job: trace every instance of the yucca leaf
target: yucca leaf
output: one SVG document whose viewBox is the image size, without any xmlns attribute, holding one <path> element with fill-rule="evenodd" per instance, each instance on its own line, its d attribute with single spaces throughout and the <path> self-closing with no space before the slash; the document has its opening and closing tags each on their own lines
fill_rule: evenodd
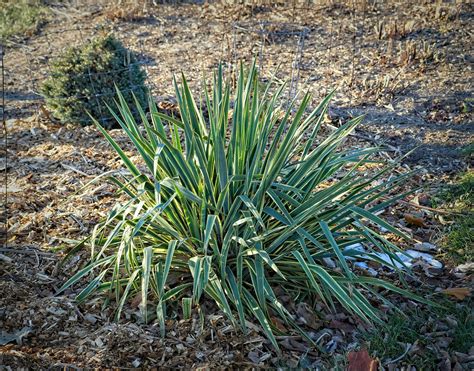
<svg viewBox="0 0 474 371">
<path fill-rule="evenodd" d="M 182 298 L 182 303 L 183 317 L 186 321 L 187 320 L 191 318 L 192 304 L 192 298 Z"/>
<path fill-rule="evenodd" d="M 220 65 L 213 77 L 213 85 L 195 96 L 184 76 L 173 80 L 179 111 L 178 118 L 159 112 L 153 97 L 149 98 L 149 112 L 137 102 L 136 109 L 130 108 L 119 92 L 113 116 L 131 142 L 140 161 L 127 154 L 103 127 L 96 125 L 128 170 L 106 175 L 126 201 L 118 200 L 117 205 L 94 229 L 90 237 L 77 245 L 68 256 L 84 247 L 91 249 L 91 262 L 76 273 L 61 287 L 60 292 L 90 276 L 77 298 L 83 300 L 93 294 L 108 290 L 117 303 L 117 320 L 130 296 L 141 295 L 140 311 L 146 323 L 149 304 L 156 305 L 157 322 L 164 337 L 166 316 L 181 304 L 184 318 L 189 318 L 194 304 L 207 300 L 213 300 L 234 327 L 246 331 L 248 321 L 257 321 L 274 347 L 279 349 L 275 334 L 281 332 L 272 321 L 272 316 L 278 316 L 289 329 L 293 328 L 311 343 L 311 339 L 293 318 L 294 313 L 283 305 L 275 294 L 278 286 L 294 300 L 318 301 L 329 310 L 336 310 L 336 302 L 366 321 L 379 322 L 378 312 L 371 303 L 375 300 L 386 301 L 382 294 L 387 290 L 422 302 L 426 301 L 386 281 L 358 276 L 347 262 L 347 258 L 368 259 L 381 263 L 380 251 L 393 259 L 393 265 L 402 260 L 395 254 L 403 251 L 377 230 L 377 225 L 402 238 L 409 237 L 387 222 L 379 215 L 382 210 L 409 194 L 393 192 L 411 174 L 393 175 L 397 161 L 385 163 L 378 159 L 379 148 L 354 149 L 342 145 L 363 118 L 356 116 L 323 138 L 320 133 L 333 91 L 315 108 L 310 108 L 311 96 L 307 94 L 284 103 L 286 85 L 266 84 L 263 95 L 255 61 L 247 73 L 242 64 L 236 87 L 224 80 L 224 68 Z M 323 267 L 319 262 L 326 257 L 334 258 L 342 270 Z M 356 243 L 364 244 L 364 254 L 349 247 Z"/>
<path fill-rule="evenodd" d="M 329 227 L 326 222 L 322 221 L 319 222 L 323 233 L 333 249 L 340 263 L 348 278 L 351 278 L 353 275 L 348 266 L 345 258 L 341 251 L 330 230 Z"/>
<path fill-rule="evenodd" d="M 92 262 L 84 268 L 80 270 L 64 283 L 61 287 L 57 292 L 56 295 L 57 295 L 65 290 L 74 284 L 78 282 L 81 278 L 85 276 L 89 273 L 94 269 L 106 264 L 114 260 L 114 256 L 108 256 L 93 262 Z"/>
<path fill-rule="evenodd" d="M 144 249 L 144 254 L 142 264 L 142 273 L 141 296 L 141 306 L 140 308 L 144 322 L 147 323 L 148 321 L 147 314 L 147 310 L 148 290 L 150 278 L 151 271 L 151 267 L 153 255 L 153 250 L 151 246 L 149 246 Z"/>
<path fill-rule="evenodd" d="M 130 275 L 127 285 L 123 293 L 119 302 L 115 317 L 116 320 L 119 320 L 120 318 L 123 307 L 128 297 L 130 291 L 135 282 L 135 281 L 138 276 L 141 270 L 137 269 Z"/>
</svg>

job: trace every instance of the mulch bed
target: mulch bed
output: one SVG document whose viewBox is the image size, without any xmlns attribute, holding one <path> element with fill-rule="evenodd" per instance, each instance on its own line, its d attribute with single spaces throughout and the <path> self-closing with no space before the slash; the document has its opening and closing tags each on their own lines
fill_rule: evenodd
<svg viewBox="0 0 474 371">
<path fill-rule="evenodd" d="M 295 335 L 279 337 L 283 355 L 277 355 L 256 324 L 247 336 L 235 332 L 222 315 L 203 304 L 203 318 L 194 312 L 192 320 L 184 321 L 178 317 L 168 320 L 166 337 L 161 339 L 157 326 L 137 323 L 137 308 L 130 304 L 125 311 L 125 318 L 119 323 L 112 322 L 112 309 L 102 307 L 103 301 L 97 297 L 79 306 L 74 300 L 74 291 L 60 296 L 53 295 L 66 279 L 76 272 L 87 259 L 86 251 L 61 266 L 62 247 L 85 236 L 117 200 L 113 187 L 99 182 L 82 191 L 83 186 L 101 173 L 122 168 L 119 160 L 95 128 L 59 124 L 47 116 L 37 101 L 21 101 L 14 93 L 28 89 L 27 62 L 21 45 L 12 46 L 7 57 L 7 104 L 8 162 L 0 164 L 0 170 L 8 175 L 8 246 L 0 250 L 0 318 L 1 338 L 14 337 L 0 347 L 0 365 L 37 368 L 58 367 L 144 367 L 159 366 L 189 368 L 280 366 L 329 367 L 337 359 L 347 360 L 346 353 L 361 346 L 357 334 L 368 326 L 343 313 L 331 314 L 319 306 L 317 312 L 304 305 L 294 307 L 301 321 L 318 342 L 319 349 L 308 349 L 304 340 Z M 376 11 L 359 11 L 337 6 L 306 12 L 283 8 L 207 5 L 160 6 L 158 11 L 151 11 L 137 21 L 111 17 L 107 5 L 96 8 L 84 5 L 70 12 L 76 23 L 91 24 L 107 23 L 132 45 L 141 43 L 156 60 L 150 75 L 161 102 L 170 103 L 170 72 L 182 69 L 190 78 L 190 85 L 197 88 L 202 71 L 211 70 L 227 52 L 221 52 L 222 35 L 234 22 L 266 20 L 283 23 L 289 21 L 312 29 L 303 57 L 300 86 L 311 88 L 318 100 L 338 81 L 342 81 L 330 113 L 331 125 L 361 113 L 367 113 L 366 123 L 348 141 L 347 145 L 387 144 L 392 158 L 417 144 L 423 146 L 403 163 L 405 170 L 419 168 L 419 175 L 411 179 L 407 186 L 432 186 L 450 179 L 452 173 L 469 168 L 469 160 L 459 155 L 458 149 L 474 139 L 472 110 L 463 110 L 458 103 L 472 96 L 469 87 L 471 73 L 462 57 L 468 57 L 464 48 L 472 43 L 472 4 L 459 5 L 459 15 L 441 15 L 436 20 L 434 4 L 419 8 L 410 2 L 401 5 L 387 4 Z M 385 212 L 390 221 L 407 231 L 418 241 L 434 241 L 441 228 L 437 214 L 412 197 Z M 421 265 L 411 284 L 425 293 L 452 287 L 473 287 L 472 275 L 457 273 L 449 264 L 435 272 Z M 393 60 L 387 60 L 386 47 L 391 39 L 393 45 L 404 48 L 408 41 L 435 43 L 440 59 L 403 61 L 403 54 L 392 54 Z M 373 30 L 380 19 L 406 25 L 414 13 L 416 18 L 413 30 L 403 35 L 376 37 Z M 267 42 L 265 63 L 275 66 L 279 58 L 293 59 L 293 45 L 273 39 Z M 24 42 L 40 56 L 46 53 L 40 35 L 68 27 L 68 20 L 59 17 L 42 29 L 41 34 Z M 440 343 L 440 363 L 467 368 L 471 359 L 447 352 L 442 342 L 433 335 L 433 344 Z M 352 25 L 364 33 L 354 55 L 351 48 L 321 50 L 318 46 L 331 44 L 352 45 Z M 131 153 L 131 147 L 121 130 L 111 130 L 112 136 Z M 380 84 L 385 75 L 396 85 L 388 88 Z M 422 219 L 422 225 L 413 225 L 406 213 Z M 397 298 L 410 308 L 417 304 Z M 244 54 L 246 45 L 240 45 L 237 52 Z M 159 27 L 150 24 L 152 18 L 159 23 Z M 288 74 L 287 63 L 280 74 Z M 435 96 L 435 92 L 442 94 L 446 99 Z M 58 37 L 58 48 L 64 46 Z"/>
</svg>

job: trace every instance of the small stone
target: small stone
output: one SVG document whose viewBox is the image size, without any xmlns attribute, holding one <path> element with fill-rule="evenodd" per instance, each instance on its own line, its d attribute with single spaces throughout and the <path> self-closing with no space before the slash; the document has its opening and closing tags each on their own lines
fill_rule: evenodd
<svg viewBox="0 0 474 371">
<path fill-rule="evenodd" d="M 9 257 L 5 255 L 1 254 L 0 255 L 0 260 L 2 260 L 6 263 L 10 263 L 14 260 Z"/>
</svg>

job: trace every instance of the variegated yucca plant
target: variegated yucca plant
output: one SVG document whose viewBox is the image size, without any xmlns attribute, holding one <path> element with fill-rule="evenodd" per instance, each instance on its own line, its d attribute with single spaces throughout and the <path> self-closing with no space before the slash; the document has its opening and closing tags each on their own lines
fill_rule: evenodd
<svg viewBox="0 0 474 371">
<path fill-rule="evenodd" d="M 387 164 L 368 175 L 366 166 L 378 152 L 379 148 L 345 149 L 340 145 L 362 119 L 358 118 L 349 121 L 323 139 L 318 136 L 330 98 L 326 98 L 311 112 L 307 112 L 311 97 L 307 93 L 298 104 L 294 101 L 286 107 L 281 104 L 283 88 L 273 89 L 270 82 L 263 93 L 259 86 L 255 64 L 247 75 L 241 72 L 235 89 L 224 81 L 222 67 L 215 74 L 212 88 L 202 90 L 203 104 L 196 104 L 184 76 L 180 85 L 174 80 L 180 118 L 171 117 L 159 112 L 151 98 L 148 115 L 139 105 L 133 108 L 141 113 L 141 123 L 136 122 L 125 100 L 118 94 L 118 109 L 114 116 L 141 156 L 141 164 L 134 163 L 101 125 L 96 125 L 128 168 L 128 175 L 117 175 L 110 178 L 129 199 L 126 203 L 116 205 L 105 220 L 95 227 L 92 235 L 72 251 L 89 245 L 91 252 L 91 262 L 63 284 L 62 291 L 87 276 L 92 278 L 78 296 L 81 301 L 96 291 L 109 292 L 116 300 L 116 318 L 120 315 L 127 300 L 141 295 L 140 309 L 145 322 L 156 318 L 164 334 L 166 313 L 182 304 L 186 318 L 201 300 L 213 300 L 236 329 L 246 333 L 248 321 L 258 321 L 272 344 L 278 349 L 275 335 L 281 333 L 274 318 L 306 336 L 289 310 L 282 303 L 274 290 L 310 304 L 318 302 L 333 310 L 340 304 L 348 311 L 368 321 L 379 321 L 377 311 L 369 301 L 369 297 L 384 301 L 383 292 L 389 290 L 420 299 L 382 279 L 357 275 L 346 258 L 362 254 L 349 247 L 357 243 L 364 244 L 369 258 L 378 259 L 374 252 L 385 252 L 395 261 L 402 262 L 394 253 L 400 249 L 381 235 L 383 229 L 403 238 L 407 236 L 376 215 L 404 194 L 392 195 L 392 190 L 407 176 L 389 176 L 394 164 Z M 338 263 L 336 268 L 327 268 L 322 258 L 331 258 Z"/>
</svg>

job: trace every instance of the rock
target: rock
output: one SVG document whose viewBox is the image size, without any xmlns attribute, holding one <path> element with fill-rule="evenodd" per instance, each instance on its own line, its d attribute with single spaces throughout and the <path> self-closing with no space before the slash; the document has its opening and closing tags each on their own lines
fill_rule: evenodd
<svg viewBox="0 0 474 371">
<path fill-rule="evenodd" d="M 420 205 L 425 206 L 431 207 L 432 205 L 431 199 L 429 195 L 425 194 L 420 194 L 418 197 L 418 201 Z"/>
<path fill-rule="evenodd" d="M 446 323 L 452 328 L 454 328 L 458 326 L 458 322 L 457 321 L 453 316 L 447 316 L 445 319 Z"/>
<path fill-rule="evenodd" d="M 474 355 L 469 355 L 465 361 L 466 362 L 474 362 Z"/>
<path fill-rule="evenodd" d="M 0 255 L 0 260 L 2 260 L 6 263 L 10 264 L 10 263 L 14 260 L 9 257 L 5 255 L 1 254 Z"/>
</svg>

